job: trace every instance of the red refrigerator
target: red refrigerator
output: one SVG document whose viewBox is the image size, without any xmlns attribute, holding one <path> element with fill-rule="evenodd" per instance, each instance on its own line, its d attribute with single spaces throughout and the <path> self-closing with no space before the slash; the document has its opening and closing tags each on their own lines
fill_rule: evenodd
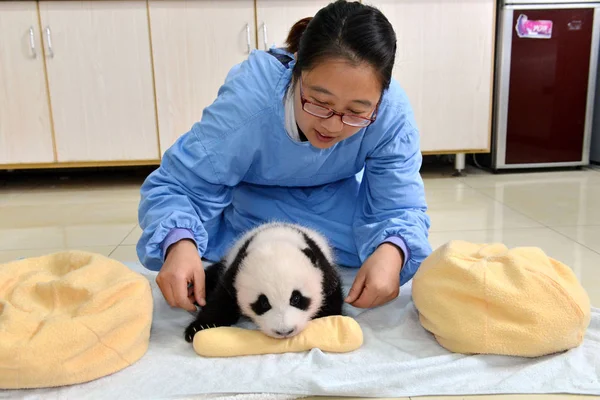
<svg viewBox="0 0 600 400">
<path fill-rule="evenodd" d="M 495 83 L 494 132 L 491 159 L 492 168 L 496 170 L 505 169 L 580 166 L 589 164 L 590 143 L 595 92 L 600 26 L 600 1 L 521 1 L 515 0 L 501 3 L 499 7 Z"/>
</svg>

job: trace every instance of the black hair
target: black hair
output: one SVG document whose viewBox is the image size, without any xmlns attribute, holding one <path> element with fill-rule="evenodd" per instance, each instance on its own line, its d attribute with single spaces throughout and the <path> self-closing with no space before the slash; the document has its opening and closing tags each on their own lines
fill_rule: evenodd
<svg viewBox="0 0 600 400">
<path fill-rule="evenodd" d="M 297 53 L 293 76 L 296 82 L 302 71 L 309 70 L 317 64 L 327 58 L 345 59 L 353 64 L 366 62 L 374 68 L 378 75 L 382 88 L 382 92 L 388 88 L 391 80 L 396 50 L 396 35 L 391 24 L 381 11 L 374 7 L 362 4 L 356 1 L 352 2 L 337 0 L 323 8 L 313 17 L 303 18 L 294 25 L 289 32 L 286 42 L 287 46 L 286 50 L 292 53 Z"/>
</svg>

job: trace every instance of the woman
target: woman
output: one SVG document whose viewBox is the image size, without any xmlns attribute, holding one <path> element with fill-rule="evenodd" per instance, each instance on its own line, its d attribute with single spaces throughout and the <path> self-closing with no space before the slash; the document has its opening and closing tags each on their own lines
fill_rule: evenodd
<svg viewBox="0 0 600 400">
<path fill-rule="evenodd" d="M 379 306 L 392 300 L 399 294 L 399 287 L 411 279 L 422 261 L 432 251 L 428 242 L 429 219 L 427 215 L 423 183 L 419 174 L 422 160 L 419 145 L 419 135 L 406 94 L 392 78 L 397 39 L 391 25 L 378 9 L 355 2 L 336 1 L 319 11 L 314 17 L 299 21 L 290 31 L 286 48 L 252 52 L 247 60 L 231 70 L 214 103 L 205 109 L 202 118 L 166 152 L 159 168 L 142 185 L 139 218 L 143 233 L 137 247 L 139 258 L 146 267 L 159 272 L 157 282 L 167 302 L 174 307 L 195 311 L 194 302 L 205 306 L 204 273 L 201 258 L 218 261 L 238 235 L 262 222 L 276 220 L 300 223 L 324 233 L 334 247 L 339 264 L 359 269 L 346 301 L 353 306 L 363 308 Z"/>
</svg>

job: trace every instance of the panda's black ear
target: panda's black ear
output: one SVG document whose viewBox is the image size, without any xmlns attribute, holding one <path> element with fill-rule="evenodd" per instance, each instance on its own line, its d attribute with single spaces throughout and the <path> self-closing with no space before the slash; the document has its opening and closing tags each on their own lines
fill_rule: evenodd
<svg viewBox="0 0 600 400">
<path fill-rule="evenodd" d="M 317 257 L 313 250 L 309 247 L 306 248 L 302 250 L 305 255 L 310 259 L 312 264 L 316 264 L 317 262 Z"/>
</svg>

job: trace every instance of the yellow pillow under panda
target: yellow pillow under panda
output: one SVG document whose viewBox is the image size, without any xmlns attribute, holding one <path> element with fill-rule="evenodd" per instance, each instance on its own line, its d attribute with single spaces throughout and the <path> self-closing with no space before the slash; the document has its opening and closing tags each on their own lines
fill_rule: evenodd
<svg viewBox="0 0 600 400">
<path fill-rule="evenodd" d="M 519 247 L 511 249 L 500 243 L 479 244 L 462 241 L 451 241 L 434 251 L 422 264 L 413 278 L 412 293 L 422 326 L 434 335 L 439 344 L 453 352 L 469 354 L 494 354 L 533 357 L 564 351 L 580 345 L 591 319 L 590 299 L 571 269 L 562 263 L 546 255 L 539 247 Z"/>
</svg>

